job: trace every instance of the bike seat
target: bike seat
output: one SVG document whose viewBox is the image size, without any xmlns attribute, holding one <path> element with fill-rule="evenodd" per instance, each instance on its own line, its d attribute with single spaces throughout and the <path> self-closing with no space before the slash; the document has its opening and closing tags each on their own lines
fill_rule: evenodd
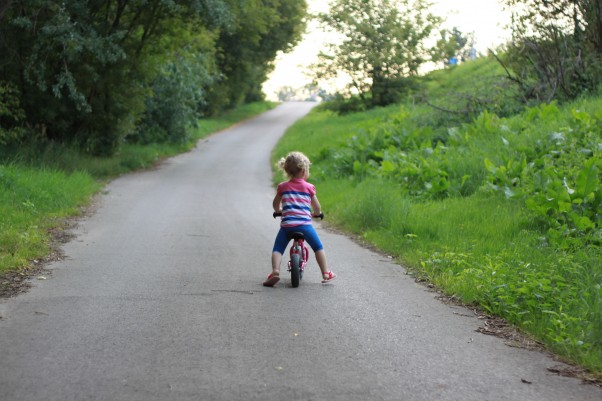
<svg viewBox="0 0 602 401">
<path fill-rule="evenodd" d="M 288 237 L 289 241 L 291 239 L 300 240 L 304 239 L 304 234 L 300 232 L 290 232 L 289 234 L 288 232 Z"/>
</svg>

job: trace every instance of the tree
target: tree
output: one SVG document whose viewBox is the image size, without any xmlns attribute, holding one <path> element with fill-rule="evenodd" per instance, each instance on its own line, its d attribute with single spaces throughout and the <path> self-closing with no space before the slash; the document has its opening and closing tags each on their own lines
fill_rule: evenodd
<svg viewBox="0 0 602 401">
<path fill-rule="evenodd" d="M 205 112 L 210 115 L 225 109 L 235 107 L 245 102 L 263 99 L 262 85 L 273 68 L 273 63 L 278 51 L 289 52 L 300 39 L 305 27 L 305 19 L 307 11 L 306 0 L 248 0 L 238 3 L 233 10 L 236 20 L 234 27 L 220 32 L 217 42 L 217 64 L 221 74 L 220 78 L 211 88 Z"/>
<path fill-rule="evenodd" d="M 382 106 L 396 101 L 398 94 L 408 89 L 413 77 L 417 75 L 421 66 L 426 62 L 439 60 L 442 55 L 426 43 L 443 20 L 427 11 L 431 4 L 423 0 L 334 0 L 329 13 L 321 13 L 317 17 L 326 30 L 338 33 L 341 37 L 341 42 L 328 44 L 327 50 L 319 53 L 318 62 L 314 67 L 316 81 L 335 78 L 342 72 L 350 78 L 346 94 L 357 93 L 365 104 L 369 103 L 373 106 Z"/>
<path fill-rule="evenodd" d="M 296 94 L 296 90 L 293 87 L 289 86 L 282 86 L 278 91 L 277 96 L 279 101 L 289 101 L 295 98 Z"/>
<path fill-rule="evenodd" d="M 506 7 L 513 13 L 513 40 L 509 45 L 505 57 L 501 60 L 508 71 L 511 80 L 519 84 L 525 101 L 549 101 L 553 99 L 571 99 L 586 91 L 595 90 L 602 82 L 602 2 L 598 0 L 505 0 Z"/>
<path fill-rule="evenodd" d="M 2 23 L 0 27 L 0 52 L 3 56 L 0 65 L 0 76 L 16 86 L 25 115 L 25 124 L 49 141 L 74 142 L 90 153 L 101 155 L 109 155 L 116 151 L 125 135 L 133 131 L 145 108 L 145 97 L 151 93 L 151 85 L 173 51 L 165 44 L 182 34 L 181 26 L 219 29 L 230 23 L 227 5 L 223 0 L 191 0 L 174 2 L 170 0 L 131 0 L 83 2 L 79 0 L 23 0 L 3 3 Z"/>
<path fill-rule="evenodd" d="M 454 57 L 464 60 L 470 58 L 470 52 L 474 44 L 474 34 L 470 34 L 466 36 L 456 27 L 454 27 L 451 32 L 447 30 L 441 30 L 441 38 L 437 43 L 436 48 L 440 50 L 443 57 L 443 61 L 445 66 L 449 65 L 449 60 Z"/>
<path fill-rule="evenodd" d="M 195 125 L 202 117 L 201 108 L 205 106 L 207 99 L 206 93 L 217 78 L 218 74 L 215 58 L 214 34 L 207 30 L 199 29 L 191 29 L 184 24 L 179 24 L 184 32 L 176 37 L 166 38 L 161 48 L 170 49 L 162 62 L 155 62 L 161 67 L 150 84 L 150 92 L 145 98 L 145 109 L 141 120 L 137 123 L 136 130 L 130 133 L 126 139 L 131 142 L 144 143 L 186 143 L 190 138 L 190 127 Z"/>
<path fill-rule="evenodd" d="M 12 138 L 25 138 L 22 128 L 29 132 L 31 139 L 75 143 L 88 152 L 98 155 L 112 155 L 126 138 L 131 141 L 185 140 L 187 127 L 199 118 L 200 112 L 207 111 L 209 102 L 213 113 L 261 97 L 261 86 L 278 51 L 290 49 L 300 36 L 305 16 L 306 2 L 296 0 L 94 0 L 0 0 L 0 110 L 4 110 L 0 119 L 2 143 Z"/>
</svg>

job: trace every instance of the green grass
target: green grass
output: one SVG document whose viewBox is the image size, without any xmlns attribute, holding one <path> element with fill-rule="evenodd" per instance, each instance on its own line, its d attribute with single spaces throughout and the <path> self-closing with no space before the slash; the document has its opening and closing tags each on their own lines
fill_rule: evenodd
<svg viewBox="0 0 602 401">
<path fill-rule="evenodd" d="M 83 204 L 88 200 L 90 195 L 99 189 L 100 185 L 89 175 L 81 172 L 68 174 L 60 171 L 41 170 L 11 165 L 0 167 L 0 238 L 0 271 L 25 266 L 33 259 L 43 257 L 48 251 L 48 230 L 61 224 L 59 219 L 78 214 L 78 206 Z"/>
<path fill-rule="evenodd" d="M 33 259 L 41 259 L 50 252 L 50 230 L 62 229 L 64 218 L 79 215 L 81 207 L 86 205 L 94 194 L 100 190 L 106 180 L 131 171 L 150 167 L 167 157 L 190 150 L 199 139 L 268 110 L 277 104 L 270 102 L 261 102 L 243 106 L 217 118 L 202 120 L 191 134 L 192 140 L 185 144 L 154 144 L 144 145 L 124 144 L 116 155 L 109 157 L 95 157 L 82 153 L 73 147 L 47 143 L 43 145 L 34 144 L 0 152 L 0 180 L 0 272 L 28 269 Z"/>
<path fill-rule="evenodd" d="M 566 171 L 567 185 L 572 187 L 585 151 L 599 155 L 599 123 L 602 119 L 602 97 L 594 96 L 565 105 L 540 106 L 512 117 L 500 118 L 490 112 L 465 123 L 441 118 L 440 112 L 420 104 L 403 104 L 356 114 L 339 116 L 316 108 L 308 116 L 292 126 L 273 152 L 274 161 L 294 149 L 307 154 L 313 163 L 310 180 L 316 184 L 321 203 L 330 223 L 362 237 L 380 249 L 394 256 L 415 274 L 428 279 L 446 293 L 476 305 L 492 315 L 500 316 L 540 341 L 563 358 L 582 365 L 602 378 L 602 248 L 585 235 L 552 241 L 549 222 L 542 221 L 522 198 L 507 199 L 501 191 L 490 191 L 488 184 L 491 173 L 486 169 L 485 159 L 491 159 L 498 166 L 508 166 L 507 171 L 495 173 L 502 179 L 520 178 L 514 191 L 523 190 L 527 194 L 534 182 L 523 172 L 538 168 Z M 407 189 L 402 177 L 383 173 L 383 159 L 398 167 L 407 159 L 417 160 L 417 174 L 430 183 L 434 167 L 445 169 L 452 185 L 446 196 L 431 196 L 428 191 L 416 192 Z M 436 72 L 431 90 L 439 97 L 445 96 L 445 87 L 456 92 L 479 78 L 479 74 L 492 74 L 491 65 L 466 63 L 468 67 Z M 377 148 L 389 131 L 402 137 L 413 130 L 424 136 L 424 142 L 412 149 Z M 558 132 L 571 139 L 558 148 L 549 140 Z M 438 153 L 429 151 L 433 138 L 441 138 L 446 146 Z M 510 161 L 523 158 L 530 162 L 516 171 Z M 470 188 L 457 190 L 464 179 Z M 397 159 L 386 153 L 403 152 Z M 555 165 L 550 167 L 550 155 L 554 155 Z"/>
<path fill-rule="evenodd" d="M 278 143 L 272 153 L 272 160 L 274 164 L 282 157 L 292 151 L 304 149 L 311 161 L 322 158 L 324 153 L 328 154 L 328 150 L 342 145 L 354 137 L 359 132 L 370 129 L 375 125 L 389 118 L 392 113 L 398 110 L 399 106 L 394 105 L 384 108 L 378 108 L 364 113 L 350 114 L 339 116 L 330 111 L 321 111 L 319 106 L 312 111 L 301 121 L 289 128 L 286 139 Z M 278 175 L 274 177 L 276 181 L 283 177 Z M 308 149 L 307 143 L 316 144 Z M 312 175 L 317 175 L 319 171 L 312 171 Z M 336 120 L 337 124 L 332 124 L 331 120 Z"/>
</svg>

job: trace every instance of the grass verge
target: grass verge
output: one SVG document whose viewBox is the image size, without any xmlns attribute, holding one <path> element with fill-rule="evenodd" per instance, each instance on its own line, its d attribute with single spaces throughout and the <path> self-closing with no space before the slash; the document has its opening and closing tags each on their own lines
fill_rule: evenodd
<svg viewBox="0 0 602 401">
<path fill-rule="evenodd" d="M 353 115 L 338 116 L 316 109 L 290 129 L 274 151 L 273 161 L 293 150 L 304 151 L 313 162 L 311 181 L 316 184 L 322 205 L 331 222 L 343 229 L 360 236 L 383 251 L 393 255 L 417 275 L 430 281 L 447 294 L 479 307 L 490 315 L 501 317 L 525 333 L 529 334 L 565 360 L 580 364 L 602 380 L 602 269 L 599 264 L 602 253 L 600 246 L 585 240 L 580 247 L 567 248 L 557 247 L 546 237 L 547 229 L 521 199 L 509 199 L 487 190 L 485 158 L 489 148 L 496 156 L 510 151 L 503 141 L 491 141 L 491 130 L 483 126 L 483 117 L 458 129 L 469 132 L 478 145 L 461 144 L 472 151 L 464 157 L 451 158 L 453 142 L 449 140 L 445 155 L 449 169 L 462 168 L 473 154 L 482 160 L 470 168 L 482 170 L 471 174 L 480 178 L 468 195 L 459 194 L 437 199 L 406 191 L 387 176 L 380 176 L 387 152 L 394 152 L 390 147 L 384 150 L 366 147 L 366 165 L 373 166 L 368 173 L 355 167 L 347 177 L 331 173 L 336 165 L 344 162 L 336 148 L 356 141 L 362 130 L 374 130 L 380 124 L 391 119 L 400 110 L 397 106 Z M 529 130 L 546 133 L 554 129 L 552 117 L 529 122 Z M 532 140 L 541 147 L 543 140 L 538 142 L 523 129 L 515 140 L 508 135 L 507 141 Z M 417 174 L 428 173 L 425 155 Z M 584 99 L 579 105 L 584 111 L 589 105 Z M 520 144 L 527 153 L 535 148 Z M 411 107 L 405 106 L 404 114 L 411 113 Z M 567 126 L 574 123 L 569 120 L 562 123 Z M 421 146 L 417 151 L 428 155 Z M 591 104 L 596 106 L 598 99 L 592 99 Z"/>
</svg>

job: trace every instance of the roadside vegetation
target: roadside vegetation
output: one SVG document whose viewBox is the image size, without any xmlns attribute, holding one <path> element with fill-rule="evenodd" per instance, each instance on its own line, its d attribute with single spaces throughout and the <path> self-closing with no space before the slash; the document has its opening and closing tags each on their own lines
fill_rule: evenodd
<svg viewBox="0 0 602 401">
<path fill-rule="evenodd" d="M 34 265 L 33 261 L 42 259 L 49 254 L 52 235 L 61 230 L 67 217 L 77 216 L 89 202 L 91 197 L 100 190 L 106 180 L 134 170 L 152 167 L 165 158 L 192 149 L 198 140 L 241 121 L 257 115 L 275 106 L 273 102 L 258 102 L 245 105 L 226 113 L 222 117 L 203 120 L 190 134 L 190 141 L 179 144 L 123 144 L 120 152 L 110 157 L 98 157 L 83 153 L 75 147 L 52 144 L 23 146 L 1 154 L 0 165 L 0 273 L 10 271 L 21 271 L 25 273 Z"/>
<path fill-rule="evenodd" d="M 264 101 L 262 85 L 271 70 L 277 54 L 290 51 L 301 38 L 307 14 L 306 1 L 282 0 L 274 2 L 223 0 L 166 1 L 152 0 L 141 2 L 100 0 L 92 3 L 75 0 L 10 0 L 0 2 L 0 179 L 0 271 L 26 269 L 34 259 L 43 258 L 49 251 L 50 228 L 56 231 L 62 218 L 75 214 L 102 185 L 102 181 L 134 170 L 152 166 L 164 158 L 188 150 L 200 138 L 275 105 Z"/>
<path fill-rule="evenodd" d="M 502 0 L 513 13 L 513 40 L 497 53 L 474 60 L 474 38 L 457 30 L 441 30 L 442 19 L 429 13 L 426 0 L 334 0 L 329 13 L 315 16 L 326 28 L 349 39 L 326 47 L 314 68 L 316 83 L 308 89 L 329 99 L 292 128 L 274 151 L 275 159 L 294 149 L 304 151 L 313 160 L 312 176 L 329 220 L 398 258 L 420 278 L 427 279 L 449 295 L 501 317 L 546 345 L 551 350 L 602 377 L 602 124 L 602 9 L 589 0 Z M 190 149 L 200 138 L 274 106 L 262 101 L 261 87 L 279 51 L 288 51 L 300 40 L 307 18 L 306 1 L 242 2 L 232 0 L 135 3 L 30 0 L 4 3 L 0 8 L 1 55 L 0 78 L 0 272 L 24 271 L 49 252 L 51 231 L 60 230 L 63 218 L 76 215 L 107 180 L 132 170 L 151 167 L 162 159 Z M 325 95 L 317 82 L 334 79 L 343 70 L 351 82 L 341 93 Z M 446 68 L 423 77 L 419 74 L 426 61 Z"/>
<path fill-rule="evenodd" d="M 501 2 L 512 15 L 512 39 L 501 48 L 475 60 L 474 38 L 458 29 L 438 30 L 440 21 L 423 10 L 418 21 L 410 11 L 399 26 L 398 9 L 410 10 L 408 0 L 335 0 L 332 15 L 319 15 L 323 24 L 346 38 L 323 51 L 315 68 L 316 80 L 337 77 L 340 70 L 350 77 L 349 85 L 292 128 L 274 152 L 275 159 L 296 148 L 307 153 L 313 163 L 312 178 L 318 185 L 322 204 L 331 221 L 400 259 L 419 278 L 428 280 L 450 296 L 478 306 L 491 316 L 500 316 L 553 351 L 602 377 L 602 207 L 602 11 L 596 2 L 581 0 L 505 0 Z M 446 68 L 421 77 L 417 64 L 429 61 Z M 428 34 L 441 33 L 435 48 L 422 45 Z M 362 12 L 369 5 L 384 12 Z M 420 10 L 420 0 L 413 10 Z"/>
<path fill-rule="evenodd" d="M 274 160 L 292 150 L 305 151 L 312 161 L 311 179 L 317 186 L 324 211 L 337 226 L 357 235 L 398 259 L 416 275 L 433 283 L 444 292 L 469 304 L 478 305 L 489 314 L 502 317 L 555 352 L 598 373 L 602 373 L 602 241 L 602 185 L 600 181 L 602 164 L 602 95 L 594 94 L 561 104 L 551 102 L 521 109 L 511 88 L 491 94 L 499 99 L 477 113 L 461 117 L 455 112 L 462 97 L 464 106 L 484 97 L 482 91 L 494 81 L 503 82 L 504 71 L 494 58 L 484 58 L 452 68 L 435 72 L 426 77 L 425 90 L 401 103 L 358 113 L 338 114 L 334 103 L 324 103 L 292 127 L 274 151 Z"/>
</svg>

